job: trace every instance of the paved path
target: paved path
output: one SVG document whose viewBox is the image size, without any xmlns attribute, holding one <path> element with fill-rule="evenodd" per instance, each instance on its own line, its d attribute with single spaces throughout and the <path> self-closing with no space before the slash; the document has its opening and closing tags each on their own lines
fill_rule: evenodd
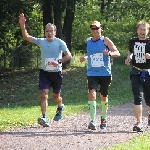
<svg viewBox="0 0 150 150">
<path fill-rule="evenodd" d="M 123 142 L 128 141 L 133 137 L 143 133 L 136 133 L 131 130 L 135 121 L 134 116 L 133 118 L 132 104 L 127 104 L 119 106 L 110 107 L 108 111 L 108 126 L 105 133 L 99 129 L 100 117 L 100 110 L 97 110 L 97 131 L 90 131 L 86 128 L 90 120 L 88 111 L 79 115 L 75 115 L 63 118 L 61 121 L 57 122 L 50 121 L 50 127 L 44 128 L 37 124 L 33 126 L 28 127 L 9 131 L 0 133 L 0 150 L 97 150 L 115 145 Z M 147 124 L 147 110 L 144 104 L 143 115 L 144 129 L 146 130 L 148 129 Z M 67 105 L 66 108 L 67 110 Z"/>
</svg>

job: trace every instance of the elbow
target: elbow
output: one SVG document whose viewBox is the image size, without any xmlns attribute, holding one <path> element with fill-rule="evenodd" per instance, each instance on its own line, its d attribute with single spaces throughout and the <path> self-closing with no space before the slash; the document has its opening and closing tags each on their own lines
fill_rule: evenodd
<svg viewBox="0 0 150 150">
<path fill-rule="evenodd" d="M 27 36 L 24 36 L 23 34 L 23 39 L 26 40 L 27 40 Z"/>
<path fill-rule="evenodd" d="M 70 53 L 70 59 L 72 59 L 72 55 Z"/>
<path fill-rule="evenodd" d="M 68 58 L 71 59 L 72 59 L 72 55 L 73 54 L 69 53 Z"/>
<path fill-rule="evenodd" d="M 118 57 L 122 56 L 120 55 L 122 54 L 118 53 Z"/>
</svg>

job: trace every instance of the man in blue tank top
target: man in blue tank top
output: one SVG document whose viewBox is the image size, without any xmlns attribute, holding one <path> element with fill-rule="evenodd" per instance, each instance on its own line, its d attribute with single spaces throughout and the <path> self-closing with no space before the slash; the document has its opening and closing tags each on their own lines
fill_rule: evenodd
<svg viewBox="0 0 150 150">
<path fill-rule="evenodd" d="M 101 35 L 102 27 L 100 23 L 101 22 L 95 21 L 93 22 L 92 22 L 90 26 L 92 34 L 92 37 L 88 38 L 86 42 L 86 44 L 87 56 L 82 57 L 80 58 L 80 62 L 82 62 L 86 60 L 88 60 L 87 74 L 89 97 L 88 105 L 89 105 L 90 114 L 91 120 L 88 126 L 88 129 L 95 130 L 96 130 L 96 125 L 95 121 L 96 117 L 96 92 L 99 85 L 100 85 L 100 95 L 102 110 L 100 129 L 106 129 L 107 125 L 107 119 L 108 99 L 108 89 L 111 83 L 112 75 L 111 68 L 111 64 L 110 57 L 118 57 L 121 55 L 120 54 L 113 42 L 108 38 Z"/>
<path fill-rule="evenodd" d="M 46 111 L 48 106 L 48 97 L 49 91 L 52 87 L 53 91 L 53 97 L 56 102 L 58 105 L 57 112 L 56 110 L 56 115 L 54 116 L 54 120 L 57 121 L 61 119 L 62 117 L 62 112 L 64 109 L 64 105 L 62 102 L 62 98 L 60 95 L 62 84 L 62 63 L 66 62 L 67 61 L 72 57 L 71 54 L 68 49 L 65 42 L 60 39 L 55 37 L 56 33 L 56 27 L 54 24 L 48 23 L 45 28 L 45 37 L 47 38 L 36 38 L 28 34 L 28 33 L 25 27 L 25 23 L 26 19 L 24 16 L 24 14 L 20 14 L 19 19 L 19 21 L 22 33 L 23 38 L 29 42 L 34 43 L 39 46 L 41 51 L 42 67 L 40 70 L 39 77 L 39 86 L 41 102 L 41 107 L 42 117 L 38 118 L 38 123 L 44 127 L 49 127 L 49 123 L 48 119 L 46 115 Z M 62 53 L 64 53 L 64 57 L 62 59 Z"/>
<path fill-rule="evenodd" d="M 149 26 L 150 25 L 146 22 L 140 21 L 137 25 L 137 31 L 138 37 L 133 37 L 135 38 L 130 39 L 129 44 L 129 49 L 127 59 L 125 60 L 125 64 L 130 65 L 130 60 L 132 63 L 132 69 L 130 73 L 131 84 L 132 86 L 132 90 L 134 98 L 134 102 L 133 109 L 136 120 L 136 123 L 133 128 L 133 131 L 139 132 L 143 132 L 142 115 L 142 102 L 144 99 L 148 109 L 148 126 L 150 126 L 150 38 L 148 38 Z"/>
</svg>

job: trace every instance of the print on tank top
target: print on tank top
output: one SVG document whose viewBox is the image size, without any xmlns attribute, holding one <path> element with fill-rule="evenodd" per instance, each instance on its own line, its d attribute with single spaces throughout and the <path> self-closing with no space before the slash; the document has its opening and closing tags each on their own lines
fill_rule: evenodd
<svg viewBox="0 0 150 150">
<path fill-rule="evenodd" d="M 92 68 L 93 67 L 99 67 L 104 66 L 103 55 L 103 53 L 95 53 L 97 54 L 90 55 L 91 61 Z"/>
<path fill-rule="evenodd" d="M 134 48 L 134 52 L 135 58 L 136 63 L 146 63 L 146 59 L 144 55 L 145 55 L 145 47 L 146 43 L 135 42 Z"/>
</svg>

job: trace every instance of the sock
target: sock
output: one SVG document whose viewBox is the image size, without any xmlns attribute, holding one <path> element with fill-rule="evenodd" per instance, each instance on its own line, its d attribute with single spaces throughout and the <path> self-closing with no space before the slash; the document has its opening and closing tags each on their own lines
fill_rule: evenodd
<svg viewBox="0 0 150 150">
<path fill-rule="evenodd" d="M 46 118 L 46 114 L 43 114 L 43 118 Z"/>
<path fill-rule="evenodd" d="M 102 118 L 105 119 L 106 119 L 107 109 L 108 111 L 108 101 L 101 101 L 102 111 Z"/>
<path fill-rule="evenodd" d="M 96 115 L 96 101 L 88 101 L 88 104 L 90 112 L 90 116 L 92 121 L 95 121 Z"/>
</svg>

